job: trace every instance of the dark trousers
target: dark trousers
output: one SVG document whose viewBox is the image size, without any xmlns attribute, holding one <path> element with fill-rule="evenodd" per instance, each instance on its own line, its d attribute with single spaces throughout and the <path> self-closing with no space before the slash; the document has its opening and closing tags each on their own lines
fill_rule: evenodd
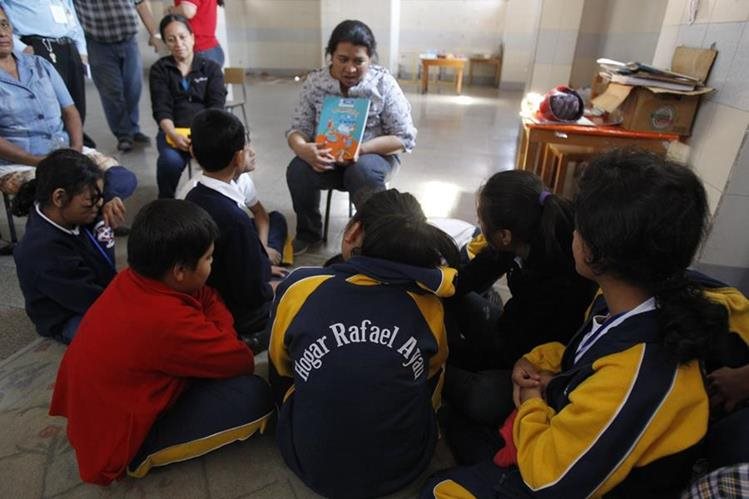
<svg viewBox="0 0 749 499">
<path fill-rule="evenodd" d="M 421 491 L 420 499 L 443 498 L 467 498 L 472 497 L 484 499 L 503 498 L 530 498 L 534 495 L 524 482 L 517 468 L 499 468 L 491 461 L 484 461 L 476 465 L 458 467 L 435 473 L 427 481 Z"/>
<path fill-rule="evenodd" d="M 269 223 L 268 246 L 274 249 L 283 255 L 283 250 L 288 234 L 288 229 L 285 217 L 279 211 L 272 211 L 268 213 L 269 217 Z M 252 219 L 253 226 L 255 226 L 255 218 Z"/>
<path fill-rule="evenodd" d="M 286 178 L 297 220 L 296 239 L 314 243 L 322 238 L 322 218 L 319 207 L 321 190 L 335 189 L 349 192 L 352 201 L 357 208 L 364 194 L 385 190 L 386 184 L 399 162 L 397 155 L 383 156 L 376 154 L 366 154 L 359 157 L 357 162 L 348 166 L 338 166 L 332 170 L 321 173 L 316 172 L 310 165 L 297 156 L 293 159 L 287 169 Z"/>
<path fill-rule="evenodd" d="M 158 466 L 197 457 L 234 441 L 246 439 L 257 430 L 264 431 L 265 425 L 273 410 L 273 404 L 268 384 L 260 376 L 247 375 L 224 379 L 195 379 L 186 391 L 180 395 L 177 401 L 158 418 L 129 466 L 130 473 L 139 476 L 145 475 L 152 466 Z M 169 449 L 168 456 L 159 452 Z"/>
<path fill-rule="evenodd" d="M 71 96 L 83 122 L 85 121 L 86 111 L 85 85 L 83 63 L 73 40 L 64 37 L 58 41 L 34 35 L 21 37 L 22 42 L 33 47 L 34 54 L 42 57 L 52 63 L 64 82 Z M 51 52 L 55 54 L 55 60 L 52 59 Z"/>
<path fill-rule="evenodd" d="M 743 407 L 711 424 L 707 434 L 706 443 L 707 455 L 711 470 L 744 462 L 749 462 L 749 407 Z"/>
<path fill-rule="evenodd" d="M 182 174 L 188 162 L 191 158 L 190 153 L 171 147 L 166 141 L 166 136 L 164 132 L 159 130 L 156 137 L 156 141 L 157 149 L 159 154 L 157 160 L 157 174 L 158 198 L 174 198 L 176 189 Z"/>
</svg>

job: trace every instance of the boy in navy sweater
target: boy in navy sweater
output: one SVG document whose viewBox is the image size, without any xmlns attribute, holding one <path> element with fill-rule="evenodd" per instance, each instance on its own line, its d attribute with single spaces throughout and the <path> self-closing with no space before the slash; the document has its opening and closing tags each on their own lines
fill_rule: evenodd
<svg viewBox="0 0 749 499">
<path fill-rule="evenodd" d="M 272 272 L 282 273 L 281 269 L 272 270 L 267 253 L 252 222 L 245 211 L 245 198 L 234 181 L 239 172 L 246 171 L 252 151 L 245 139 L 245 129 L 241 122 L 233 115 L 222 110 L 208 109 L 195 116 L 191 126 L 192 153 L 203 169 L 203 179 L 187 194 L 186 199 L 204 208 L 216 222 L 220 230 L 220 235 L 215 245 L 213 269 L 208 281 L 209 285 L 217 290 L 233 315 L 235 328 L 239 334 L 246 337 L 255 354 L 267 348 L 267 337 L 263 332 L 268 318 L 273 294 L 270 283 Z"/>
</svg>

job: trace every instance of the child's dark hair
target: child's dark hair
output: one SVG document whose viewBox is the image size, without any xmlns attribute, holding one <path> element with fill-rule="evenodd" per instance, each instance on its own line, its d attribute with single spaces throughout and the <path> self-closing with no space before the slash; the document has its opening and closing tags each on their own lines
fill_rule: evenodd
<svg viewBox="0 0 749 499">
<path fill-rule="evenodd" d="M 489 241 L 496 231 L 504 229 L 511 231 L 513 238 L 532 246 L 541 245 L 544 253 L 544 260 L 574 266 L 571 251 L 571 244 L 574 227 L 574 210 L 571 202 L 549 192 L 539 177 L 529 171 L 517 170 L 497 172 L 481 187 L 479 194 L 478 213 Z"/>
<path fill-rule="evenodd" d="M 178 14 L 167 14 L 161 19 L 159 26 L 159 32 L 163 40 L 166 41 L 166 37 L 165 32 L 166 27 L 173 22 L 178 22 L 184 25 L 188 31 L 191 35 L 193 32 L 188 20 L 185 16 Z"/>
<path fill-rule="evenodd" d="M 376 58 L 377 54 L 376 50 L 377 46 L 375 38 L 370 28 L 363 22 L 356 20 L 345 20 L 338 24 L 332 32 L 325 50 L 326 55 L 333 55 L 339 43 L 348 42 L 355 46 L 361 46 L 365 47 L 370 58 Z"/>
<path fill-rule="evenodd" d="M 192 151 L 196 159 L 203 169 L 210 172 L 222 170 L 230 164 L 234 155 L 245 147 L 245 127 L 238 118 L 225 110 L 215 109 L 205 109 L 197 114 L 194 118 L 191 125 L 191 135 Z"/>
<path fill-rule="evenodd" d="M 576 227 L 590 251 L 590 261 L 586 262 L 596 274 L 609 274 L 655 295 L 659 321 L 665 346 L 680 363 L 703 356 L 713 334 L 727 329 L 727 317 L 725 308 L 709 301 L 703 296 L 701 288 L 686 279 L 685 271 L 692 261 L 704 235 L 708 214 L 706 192 L 699 178 L 688 168 L 668 161 L 652 153 L 633 150 L 615 150 L 593 159 L 583 172 L 579 182 L 580 190 L 576 198 Z"/>
<path fill-rule="evenodd" d="M 98 191 L 97 181 L 104 178 L 104 173 L 86 156 L 72 149 L 59 149 L 46 156 L 36 167 L 35 178 L 25 183 L 13 199 L 12 212 L 15 216 L 26 216 L 36 201 L 44 208 L 50 203 L 53 192 L 58 189 L 63 189 L 69 200 L 91 186 Z"/>
<path fill-rule="evenodd" d="M 149 278 L 160 280 L 176 265 L 180 264 L 194 270 L 199 260 L 218 237 L 219 229 L 209 214 L 199 206 L 188 201 L 171 199 L 160 199 L 149 203 L 143 207 L 135 217 L 128 241 L 128 263 L 135 272 Z"/>
<path fill-rule="evenodd" d="M 443 264 L 443 259 L 449 266 L 457 266 L 459 261 L 458 249 L 450 236 L 428 223 L 419 203 L 410 193 L 401 193 L 396 188 L 371 194 L 352 218 L 350 223 L 361 222 L 364 232 L 364 238 L 359 255 L 383 259 L 421 267 L 435 267 Z"/>
</svg>

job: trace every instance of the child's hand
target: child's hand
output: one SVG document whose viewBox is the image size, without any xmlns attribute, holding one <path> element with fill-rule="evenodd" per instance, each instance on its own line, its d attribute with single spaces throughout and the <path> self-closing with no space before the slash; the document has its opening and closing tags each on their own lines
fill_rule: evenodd
<svg viewBox="0 0 749 499">
<path fill-rule="evenodd" d="M 273 266 L 279 265 L 281 263 L 282 257 L 281 253 L 269 246 L 265 246 L 268 257 L 270 261 Z"/>
<path fill-rule="evenodd" d="M 284 278 L 289 275 L 288 274 L 288 270 L 283 267 L 272 265 L 271 268 L 271 272 L 272 276 L 277 277 Z"/>
<path fill-rule="evenodd" d="M 106 224 L 113 229 L 114 229 L 124 224 L 125 220 L 125 208 L 122 201 L 119 197 L 115 197 L 102 206 L 101 211 L 102 216 Z"/>
<path fill-rule="evenodd" d="M 520 388 L 540 388 L 541 384 L 541 374 L 536 367 L 523 357 L 521 357 L 515 364 L 512 373 L 512 382 Z"/>
<path fill-rule="evenodd" d="M 709 388 L 711 403 L 714 406 L 721 406 L 725 411 L 730 412 L 734 410 L 736 406 L 749 398 L 749 365 L 736 369 L 725 367 L 716 370 L 708 374 Z"/>
</svg>

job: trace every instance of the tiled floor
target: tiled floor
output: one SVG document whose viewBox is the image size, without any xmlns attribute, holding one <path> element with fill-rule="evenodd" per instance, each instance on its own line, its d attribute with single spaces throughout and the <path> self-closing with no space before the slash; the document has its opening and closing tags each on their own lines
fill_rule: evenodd
<svg viewBox="0 0 749 499">
<path fill-rule="evenodd" d="M 281 498 L 314 496 L 285 468 L 270 436 L 256 437 L 196 460 L 155 471 L 143 480 L 126 480 L 107 489 L 82 484 L 78 478 L 74 457 L 64 437 L 64 419 L 46 416 L 51 387 L 63 347 L 48 341 L 39 341 L 25 313 L 12 258 L 0 256 L 0 360 L 0 393 L 0 497 L 223 497 Z M 430 86 L 429 95 L 416 94 L 416 84 L 405 81 L 402 85 L 412 105 L 414 121 L 419 131 L 415 152 L 403 158 L 403 165 L 390 186 L 413 193 L 422 203 L 427 216 L 460 218 L 475 222 L 474 192 L 495 171 L 512 168 L 517 134 L 520 93 L 484 88 L 465 88 L 464 96 L 455 96 L 450 82 Z M 248 91 L 248 110 L 253 144 L 258 154 L 258 168 L 254 176 L 264 206 L 285 213 L 293 229 L 294 217 L 285 181 L 285 170 L 291 156 L 283 135 L 300 86 L 289 79 L 251 79 Z M 130 220 L 144 203 L 156 197 L 155 174 L 156 148 L 152 146 L 120 156 L 121 162 L 138 175 L 140 186 L 135 195 L 126 202 Z M 318 264 L 327 256 L 337 252 L 342 230 L 347 220 L 347 196 L 341 192 L 334 195 L 328 246 L 299 260 L 299 264 Z M 94 86 L 88 89 L 89 114 L 85 128 L 105 153 L 115 154 L 115 140 L 109 133 Z M 141 123 L 144 133 L 154 137 L 157 128 L 150 114 L 150 103 L 146 85 L 141 102 Z M 451 458 L 441 442 L 430 469 L 449 466 Z M 126 262 L 125 239 L 119 239 L 117 255 L 120 267 Z M 416 484 L 396 496 L 412 497 L 418 489 Z M 5 217 L 0 215 L 0 230 L 6 238 L 8 233 Z M 22 234 L 24 220 L 16 220 L 16 226 Z"/>
</svg>

